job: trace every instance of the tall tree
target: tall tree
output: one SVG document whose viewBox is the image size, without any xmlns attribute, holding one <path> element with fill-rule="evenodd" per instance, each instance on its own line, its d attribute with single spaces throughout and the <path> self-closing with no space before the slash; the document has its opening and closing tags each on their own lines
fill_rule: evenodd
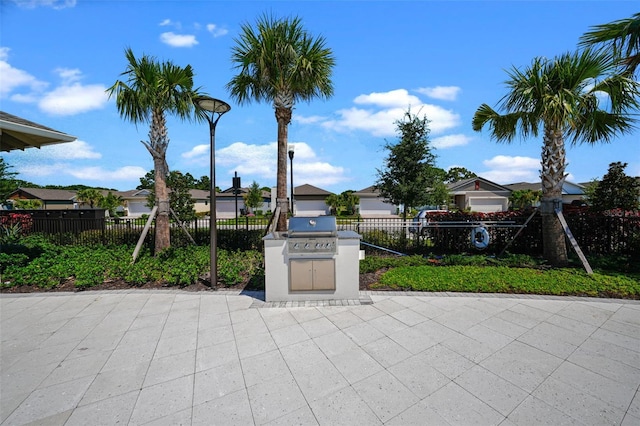
<svg viewBox="0 0 640 426">
<path fill-rule="evenodd" d="M 244 203 L 249 209 L 252 214 L 255 208 L 256 209 L 260 208 L 264 203 L 263 199 L 262 192 L 259 185 L 256 181 L 253 181 L 251 185 L 250 185 L 246 194 L 243 194 Z"/>
<path fill-rule="evenodd" d="M 615 65 L 608 54 L 587 49 L 576 53 L 567 53 L 553 59 L 535 58 L 530 66 L 522 71 L 515 67 L 508 71 L 509 79 L 505 82 L 510 91 L 502 98 L 499 107 L 505 111 L 503 115 L 484 103 L 475 112 L 472 122 L 473 129 L 479 131 L 488 124 L 492 138 L 500 142 L 511 143 L 518 133 L 524 138 L 532 136 L 537 137 L 542 126 L 543 140 L 541 159 L 541 174 L 542 188 L 541 209 L 543 228 L 543 250 L 545 259 L 551 264 L 557 266 L 567 265 L 568 259 L 563 229 L 553 210 L 562 203 L 562 186 L 566 176 L 565 139 L 569 138 L 572 144 L 583 143 L 609 142 L 618 135 L 632 131 L 634 121 L 629 112 L 638 107 L 637 96 L 639 92 L 638 83 L 624 75 L 615 73 Z M 608 96 L 605 102 L 599 96 Z"/>
<path fill-rule="evenodd" d="M 76 199 L 82 203 L 87 204 L 92 208 L 96 207 L 100 202 L 102 200 L 103 196 L 99 190 L 94 188 L 88 188 L 80 190 L 76 194 Z"/>
<path fill-rule="evenodd" d="M 193 220 L 197 217 L 196 216 L 194 207 L 196 203 L 190 193 L 190 189 L 194 181 L 192 176 L 188 173 L 185 175 L 178 171 L 171 171 L 167 178 L 167 185 L 170 190 L 169 195 L 170 205 L 178 218 L 181 222 Z"/>
<path fill-rule="evenodd" d="M 640 187 L 640 183 L 636 178 L 626 175 L 624 171 L 628 164 L 620 162 L 614 162 L 609 165 L 608 171 L 603 177 L 601 181 L 597 183 L 593 194 L 592 207 L 594 210 L 601 211 L 615 209 L 620 209 L 626 212 L 637 210 L 639 207 Z"/>
<path fill-rule="evenodd" d="M 10 170 L 13 166 L 12 166 L 7 163 L 5 163 L 4 158 L 0 157 L 0 204 L 4 204 L 8 197 L 11 193 L 18 189 L 18 185 L 15 177 L 19 174 Z"/>
<path fill-rule="evenodd" d="M 626 72 L 634 74 L 640 64 L 640 13 L 636 13 L 631 18 L 623 19 L 609 23 L 595 26 L 581 37 L 580 44 L 584 46 L 601 46 L 605 49 L 613 51 L 614 57 L 624 68 Z"/>
<path fill-rule="evenodd" d="M 321 36 L 314 38 L 304 29 L 300 18 L 275 18 L 265 14 L 258 19 L 255 28 L 247 24 L 242 25 L 240 36 L 234 40 L 236 44 L 232 50 L 232 62 L 239 73 L 226 85 L 232 97 L 242 104 L 254 100 L 258 102 L 269 102 L 273 104 L 278 129 L 277 138 L 277 162 L 276 199 L 281 211 L 277 224 L 277 230 L 285 230 L 288 209 L 287 194 L 287 160 L 288 126 L 291 121 L 294 104 L 299 101 L 310 101 L 315 98 L 329 98 L 333 93 L 332 72 L 335 62 L 332 51 L 325 46 L 325 39 Z"/>
<path fill-rule="evenodd" d="M 433 189 L 437 187 L 438 183 L 442 183 L 442 170 L 435 167 L 436 156 L 432 151 L 428 137 L 430 131 L 426 117 L 421 118 L 407 110 L 402 120 L 395 121 L 400 140 L 395 144 L 385 141 L 385 149 L 389 152 L 383 168 L 377 170 L 378 179 L 375 185 L 380 192 L 381 196 L 392 204 L 404 206 L 403 217 L 406 221 L 407 211 L 411 208 L 430 203 Z"/>
<path fill-rule="evenodd" d="M 444 183 L 451 183 L 471 178 L 478 176 L 475 173 L 463 167 L 453 167 L 446 171 Z"/>
<path fill-rule="evenodd" d="M 117 215 L 116 209 L 124 204 L 124 201 L 122 197 L 114 194 L 110 191 L 104 196 L 99 200 L 98 205 L 101 208 L 108 210 L 110 217 L 116 217 Z"/>
<path fill-rule="evenodd" d="M 168 61 L 159 62 L 155 58 L 145 55 L 137 59 L 131 49 L 126 49 L 125 54 L 128 63 L 126 69 L 121 75 L 126 80 L 117 80 L 107 91 L 110 97 L 115 95 L 117 110 L 123 118 L 134 123 L 150 123 L 149 141 L 141 141 L 153 158 L 155 174 L 155 191 L 158 210 L 156 221 L 155 252 L 158 253 L 170 246 L 169 195 L 166 180 L 169 171 L 166 161 L 166 152 L 169 142 L 165 114 L 173 114 L 181 119 L 202 118 L 202 112 L 194 105 L 194 99 L 203 95 L 193 82 L 194 73 L 191 66 L 179 67 Z"/>
</svg>

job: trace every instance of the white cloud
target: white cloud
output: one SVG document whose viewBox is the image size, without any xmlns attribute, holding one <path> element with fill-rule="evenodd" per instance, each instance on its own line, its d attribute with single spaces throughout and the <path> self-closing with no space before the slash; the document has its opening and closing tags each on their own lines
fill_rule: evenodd
<svg viewBox="0 0 640 426">
<path fill-rule="evenodd" d="M 78 179 L 102 182 L 108 185 L 108 182 L 119 181 L 123 181 L 137 179 L 144 176 L 147 172 L 144 168 L 137 166 L 125 166 L 112 170 L 108 170 L 98 166 L 96 167 L 77 167 L 71 168 L 65 171 L 68 174 Z"/>
<path fill-rule="evenodd" d="M 539 174 L 540 164 L 540 159 L 530 157 L 498 155 L 481 163 L 490 169 L 477 174 L 485 178 L 500 184 L 505 184 L 521 182 L 535 182 L 540 180 Z"/>
<path fill-rule="evenodd" d="M 48 113 L 56 115 L 73 115 L 104 107 L 108 100 L 107 94 L 105 93 L 106 87 L 102 85 L 82 85 L 78 83 L 69 85 L 65 85 L 58 87 L 52 91 L 45 94 L 44 96 L 38 103 L 39 108 Z"/>
<path fill-rule="evenodd" d="M 242 142 L 237 142 L 216 151 L 216 166 L 224 167 L 230 171 L 236 172 L 246 180 L 273 180 L 277 171 L 277 142 L 271 142 L 263 145 L 249 144 Z M 317 185 L 329 185 L 349 180 L 345 177 L 346 171 L 343 167 L 334 166 L 329 163 L 318 158 L 313 149 L 306 142 L 293 142 L 289 144 L 294 146 L 294 178 L 296 185 L 306 183 Z M 198 145 L 191 150 L 182 154 L 183 158 L 190 159 L 193 164 L 205 165 L 209 163 L 209 145 Z"/>
<path fill-rule="evenodd" d="M 105 86 L 96 84 L 92 85 L 81 85 L 82 74 L 79 69 L 59 68 L 54 70 L 61 80 L 61 85 L 46 93 L 49 83 L 44 82 L 37 79 L 26 72 L 13 67 L 6 61 L 9 52 L 9 48 L 0 48 L 0 74 L 2 78 L 0 82 L 0 98 L 7 97 L 16 102 L 37 104 L 41 110 L 54 115 L 71 115 L 101 108 L 108 102 Z M 17 93 L 22 89 L 26 89 L 26 93 Z"/>
<path fill-rule="evenodd" d="M 427 87 L 416 89 L 416 92 L 423 94 L 431 98 L 435 99 L 451 101 L 457 100 L 456 99 L 461 90 L 459 87 L 453 86 L 437 86 L 433 87 Z"/>
<path fill-rule="evenodd" d="M 323 120 L 321 124 L 324 128 L 337 131 L 365 131 L 377 137 L 397 136 L 396 121 L 402 120 L 408 109 L 415 115 L 422 117 L 426 117 L 429 122 L 428 126 L 432 133 L 437 134 L 460 125 L 460 116 L 456 113 L 436 105 L 423 103 L 418 97 L 411 95 L 404 89 L 398 89 L 387 92 L 376 92 L 360 95 L 354 99 L 354 103 L 358 105 L 371 106 L 367 108 L 354 107 L 338 110 L 336 113 L 339 118 Z M 314 122 L 318 122 L 319 118 L 314 118 Z M 308 117 L 307 123 L 312 122 Z M 305 123 L 304 119 L 300 122 Z"/>
<path fill-rule="evenodd" d="M 219 37 L 228 34 L 228 30 L 223 28 L 219 28 L 216 24 L 207 24 L 206 27 L 208 32 L 212 34 L 214 38 L 215 37 Z"/>
<path fill-rule="evenodd" d="M 0 74 L 2 77 L 0 80 L 0 98 L 6 97 L 16 90 L 21 88 L 25 88 L 31 93 L 27 94 L 12 94 L 12 100 L 21 102 L 25 102 L 32 98 L 31 92 L 38 92 L 43 90 L 47 87 L 47 83 L 39 80 L 25 71 L 15 68 L 8 63 L 10 49 L 6 47 L 0 47 Z"/>
<path fill-rule="evenodd" d="M 208 160 L 210 149 L 210 145 L 208 144 L 195 145 L 190 151 L 181 154 L 181 157 L 188 159 L 200 159 L 204 157 Z"/>
<path fill-rule="evenodd" d="M 81 140 L 76 140 L 76 141 L 68 143 L 45 146 L 38 151 L 33 150 L 33 153 L 44 158 L 58 160 L 92 159 L 97 159 L 102 158 L 102 153 L 96 152 L 92 146 L 86 142 Z"/>
<path fill-rule="evenodd" d="M 21 7 L 32 9 L 41 6 L 47 7 L 51 7 L 54 9 L 62 9 L 71 7 L 75 7 L 77 0 L 14 0 L 12 1 Z"/>
<path fill-rule="evenodd" d="M 168 26 L 172 25 L 172 21 L 169 19 L 165 19 L 159 23 L 159 26 Z"/>
<path fill-rule="evenodd" d="M 412 105 L 418 105 L 422 104 L 419 98 L 409 94 L 407 90 L 403 89 L 399 89 L 386 92 L 376 92 L 365 95 L 359 95 L 354 99 L 354 103 L 359 104 L 372 104 L 380 107 L 393 108 L 397 107 L 406 109 L 408 107 Z"/>
<path fill-rule="evenodd" d="M 434 147 L 440 149 L 445 149 L 457 146 L 463 146 L 467 144 L 473 139 L 463 134 L 455 134 L 453 135 L 448 135 L 440 137 L 434 138 L 431 141 Z"/>
<path fill-rule="evenodd" d="M 187 34 L 176 34 L 172 32 L 165 32 L 160 35 L 160 40 L 164 43 L 173 47 L 191 47 L 198 44 L 195 36 Z"/>
</svg>

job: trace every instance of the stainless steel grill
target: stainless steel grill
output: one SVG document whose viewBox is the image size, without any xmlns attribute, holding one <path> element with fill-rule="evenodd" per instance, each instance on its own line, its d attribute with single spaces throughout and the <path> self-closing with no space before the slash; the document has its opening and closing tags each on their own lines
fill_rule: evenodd
<svg viewBox="0 0 640 426">
<path fill-rule="evenodd" d="M 320 216 L 316 217 L 293 217 L 289 219 L 289 227 L 287 235 L 287 248 L 289 255 L 304 257 L 306 255 L 316 256 L 322 254 L 333 255 L 337 253 L 337 231 L 336 218 L 333 216 Z"/>
</svg>

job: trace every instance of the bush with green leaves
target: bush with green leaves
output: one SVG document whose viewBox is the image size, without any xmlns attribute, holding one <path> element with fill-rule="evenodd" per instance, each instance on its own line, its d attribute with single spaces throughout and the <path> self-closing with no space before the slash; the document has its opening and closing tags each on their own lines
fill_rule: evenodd
<svg viewBox="0 0 640 426">
<path fill-rule="evenodd" d="M 56 246 L 42 239 L 40 249 L 26 253 L 38 254 L 26 261 L 24 255 L 7 259 L 0 257 L 0 265 L 4 265 L 2 280 L 5 286 L 35 285 L 42 288 L 53 288 L 71 279 L 75 282 L 76 287 L 88 288 L 101 284 L 106 281 L 122 280 L 133 286 L 139 286 L 149 282 L 159 283 L 168 286 L 186 286 L 196 283 L 208 274 L 210 266 L 208 246 L 173 247 L 153 257 L 147 248 L 141 251 L 135 263 L 131 263 L 134 246 L 127 245 L 113 246 L 94 246 L 90 248 L 78 246 Z M 218 280 L 229 287 L 264 273 L 262 269 L 262 254 L 258 252 L 229 252 L 225 250 L 218 250 Z"/>
</svg>

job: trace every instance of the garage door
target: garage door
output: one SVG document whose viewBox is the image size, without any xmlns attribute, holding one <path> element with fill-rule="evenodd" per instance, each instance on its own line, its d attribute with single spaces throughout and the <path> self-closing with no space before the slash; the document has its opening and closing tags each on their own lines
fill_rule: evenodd
<svg viewBox="0 0 640 426">
<path fill-rule="evenodd" d="M 472 211 L 487 213 L 492 212 L 499 212 L 504 210 L 503 206 L 505 201 L 503 198 L 469 198 L 469 204 Z"/>
</svg>

